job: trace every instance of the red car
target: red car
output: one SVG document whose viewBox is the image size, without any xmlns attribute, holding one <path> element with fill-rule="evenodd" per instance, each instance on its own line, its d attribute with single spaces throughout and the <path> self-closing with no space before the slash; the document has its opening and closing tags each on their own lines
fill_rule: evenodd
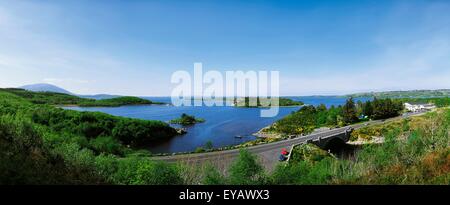
<svg viewBox="0 0 450 205">
<path fill-rule="evenodd" d="M 281 151 L 281 155 L 279 157 L 279 161 L 286 161 L 288 157 L 289 153 L 287 150 L 288 149 L 283 148 Z"/>
<path fill-rule="evenodd" d="M 281 152 L 281 154 L 286 156 L 290 153 L 286 150 L 288 149 L 283 148 Z"/>
</svg>

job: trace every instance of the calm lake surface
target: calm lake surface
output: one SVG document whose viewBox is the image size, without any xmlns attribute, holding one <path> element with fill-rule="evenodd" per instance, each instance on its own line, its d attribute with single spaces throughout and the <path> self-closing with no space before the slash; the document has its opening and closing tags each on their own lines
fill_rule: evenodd
<svg viewBox="0 0 450 205">
<path fill-rule="evenodd" d="M 205 119 L 205 123 L 199 123 L 195 125 L 187 127 L 187 134 L 175 137 L 166 141 L 157 143 L 148 148 L 152 153 L 163 153 L 186 152 L 193 151 L 197 148 L 205 145 L 208 141 L 212 142 L 215 148 L 238 144 L 257 139 L 252 134 L 282 118 L 290 113 L 299 109 L 299 107 L 280 107 L 280 112 L 276 117 L 268 118 L 264 118 L 260 117 L 260 110 L 265 108 L 241 108 L 222 106 L 209 107 L 205 106 L 198 107 L 190 106 L 179 107 L 163 105 L 147 105 L 143 106 L 128 106 L 108 108 L 99 107 L 91 108 L 70 107 L 64 108 L 79 111 L 97 111 L 107 113 L 112 115 L 149 120 L 160 120 L 165 122 L 179 117 L 184 113 Z M 328 106 L 335 105 L 335 106 L 345 104 L 346 98 L 338 97 L 328 97 L 288 97 L 294 100 L 302 101 L 306 104 L 314 105 L 318 105 L 322 103 Z M 143 98 L 158 102 L 172 103 L 170 97 L 145 97 Z M 356 100 L 366 101 L 369 98 L 357 98 Z M 242 138 L 236 138 L 236 136 L 242 136 Z M 179 127 L 177 124 L 172 126 Z"/>
</svg>

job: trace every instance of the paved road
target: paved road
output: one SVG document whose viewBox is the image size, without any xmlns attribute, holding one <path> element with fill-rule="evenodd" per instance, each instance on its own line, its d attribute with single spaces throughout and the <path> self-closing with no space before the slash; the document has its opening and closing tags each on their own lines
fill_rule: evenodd
<svg viewBox="0 0 450 205">
<path fill-rule="evenodd" d="M 317 140 L 319 137 L 324 138 L 345 132 L 348 128 L 359 129 L 366 126 L 380 124 L 385 122 L 408 117 L 422 113 L 415 113 L 389 119 L 384 121 L 380 120 L 372 121 L 365 123 L 361 123 L 340 128 L 333 129 L 321 132 L 299 137 L 266 144 L 258 145 L 246 148 L 250 152 L 257 155 L 260 161 L 269 172 L 276 166 L 281 149 L 285 148 L 289 150 L 293 146 L 299 144 L 304 143 L 308 140 Z M 208 163 L 216 167 L 224 172 L 239 154 L 239 149 L 232 149 L 234 150 L 229 150 L 205 153 L 178 155 L 154 157 L 152 159 L 165 161 L 168 162 L 180 162 L 192 165 L 200 165 Z"/>
</svg>

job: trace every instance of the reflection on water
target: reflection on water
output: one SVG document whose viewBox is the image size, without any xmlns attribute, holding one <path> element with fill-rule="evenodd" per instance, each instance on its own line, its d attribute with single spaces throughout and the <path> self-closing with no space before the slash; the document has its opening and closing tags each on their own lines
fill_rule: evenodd
<svg viewBox="0 0 450 205">
<path fill-rule="evenodd" d="M 187 127 L 187 134 L 175 137 L 161 142 L 157 142 L 148 148 L 151 152 L 156 153 L 188 152 L 193 151 L 197 148 L 203 146 L 210 140 L 215 148 L 239 144 L 257 139 L 252 134 L 282 118 L 290 113 L 299 109 L 299 107 L 280 107 L 280 111 L 277 116 L 270 118 L 264 118 L 260 117 L 260 112 L 262 108 L 241 108 L 221 106 L 210 107 L 204 106 L 199 107 L 189 106 L 183 106 L 179 107 L 163 105 L 145 105 L 143 106 L 129 106 L 104 108 L 100 107 L 88 108 L 71 107 L 65 108 L 81 111 L 97 111 L 119 116 L 149 120 L 155 120 L 168 121 L 179 117 L 184 113 L 205 119 L 206 122 Z M 322 103 L 328 106 L 335 105 L 335 106 L 344 104 L 346 99 L 339 97 L 289 97 L 295 100 L 299 100 L 311 105 L 318 105 Z M 168 97 L 148 97 L 147 99 L 157 102 L 171 103 L 171 99 Z"/>
</svg>

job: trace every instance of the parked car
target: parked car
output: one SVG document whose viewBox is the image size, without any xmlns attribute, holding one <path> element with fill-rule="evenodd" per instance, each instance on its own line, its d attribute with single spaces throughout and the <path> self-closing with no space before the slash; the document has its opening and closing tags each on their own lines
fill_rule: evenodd
<svg viewBox="0 0 450 205">
<path fill-rule="evenodd" d="M 285 155 L 281 154 L 279 157 L 279 161 L 282 162 L 287 160 L 287 157 Z"/>
<path fill-rule="evenodd" d="M 281 154 L 286 156 L 289 155 L 289 151 L 288 153 L 287 149 L 283 148 L 281 151 Z"/>
</svg>

